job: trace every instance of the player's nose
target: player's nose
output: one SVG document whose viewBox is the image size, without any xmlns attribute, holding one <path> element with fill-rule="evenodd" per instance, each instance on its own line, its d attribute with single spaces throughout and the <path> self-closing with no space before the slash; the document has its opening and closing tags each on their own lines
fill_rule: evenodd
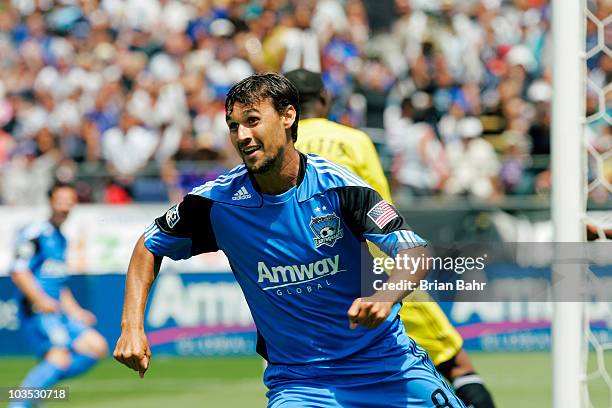
<svg viewBox="0 0 612 408">
<path fill-rule="evenodd" d="M 248 143 L 252 137 L 252 133 L 250 128 L 246 126 L 240 125 L 238 126 L 237 135 L 237 141 L 242 142 L 241 144 L 245 142 L 248 144 Z"/>
</svg>

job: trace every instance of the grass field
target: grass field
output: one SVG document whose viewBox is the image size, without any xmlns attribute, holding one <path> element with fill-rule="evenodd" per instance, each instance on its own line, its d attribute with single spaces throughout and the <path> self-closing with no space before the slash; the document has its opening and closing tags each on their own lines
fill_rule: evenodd
<svg viewBox="0 0 612 408">
<path fill-rule="evenodd" d="M 65 383 L 70 389 L 70 403 L 53 403 L 48 406 L 132 408 L 172 407 L 222 407 L 226 408 L 251 407 L 265 407 L 265 389 L 261 380 L 262 361 L 257 358 L 221 358 L 209 359 L 155 357 L 145 379 L 140 380 L 136 374 L 109 359 L 84 376 Z M 473 353 L 472 358 L 491 389 L 498 407 L 505 408 L 551 407 L 551 355 L 544 353 L 499 353 L 493 354 Z M 34 363 L 34 359 L 24 358 L 0 358 L 0 386 L 15 386 Z M 603 381 L 597 381 L 590 387 L 595 407 L 610 408 L 608 388 Z M 606 363 L 609 371 L 612 367 L 612 356 L 608 356 Z"/>
</svg>

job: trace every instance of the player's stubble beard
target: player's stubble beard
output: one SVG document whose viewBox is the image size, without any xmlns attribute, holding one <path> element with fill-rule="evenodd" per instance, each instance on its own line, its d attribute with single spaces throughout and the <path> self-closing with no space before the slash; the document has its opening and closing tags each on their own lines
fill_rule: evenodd
<svg viewBox="0 0 612 408">
<path fill-rule="evenodd" d="M 245 162 L 247 169 L 253 174 L 265 174 L 277 168 L 282 161 L 281 159 L 285 153 L 285 146 L 281 146 L 278 151 L 274 156 L 270 157 L 264 157 L 264 158 L 261 164 L 257 165 L 257 163 L 250 165 Z"/>
</svg>

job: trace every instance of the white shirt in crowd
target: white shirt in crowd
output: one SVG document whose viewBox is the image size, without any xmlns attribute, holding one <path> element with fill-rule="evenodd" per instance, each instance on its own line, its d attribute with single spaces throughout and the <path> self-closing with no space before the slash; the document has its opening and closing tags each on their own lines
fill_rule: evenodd
<svg viewBox="0 0 612 408">
<path fill-rule="evenodd" d="M 119 127 L 112 128 L 103 133 L 102 138 L 102 152 L 103 158 L 113 165 L 117 172 L 123 175 L 133 175 L 140 169 L 145 166 L 157 148 L 159 137 L 157 133 L 140 126 L 133 126 L 125 134 Z"/>
<path fill-rule="evenodd" d="M 466 192 L 481 199 L 486 199 L 492 196 L 495 191 L 493 180 L 499 173 L 501 165 L 492 145 L 487 141 L 481 138 L 477 137 L 468 140 L 467 143 L 461 142 L 454 142 L 446 146 L 446 150 L 448 162 L 450 169 L 450 176 L 445 185 L 446 192 L 450 194 L 455 194 Z"/>
<path fill-rule="evenodd" d="M 394 154 L 394 161 L 393 165 L 395 177 L 403 185 L 409 186 L 428 191 L 435 191 L 439 186 L 447 172 L 444 156 L 444 147 L 436 137 L 433 128 L 428 124 L 423 122 L 413 123 L 409 118 L 401 118 L 396 120 L 395 125 L 387 130 L 388 145 Z"/>
</svg>

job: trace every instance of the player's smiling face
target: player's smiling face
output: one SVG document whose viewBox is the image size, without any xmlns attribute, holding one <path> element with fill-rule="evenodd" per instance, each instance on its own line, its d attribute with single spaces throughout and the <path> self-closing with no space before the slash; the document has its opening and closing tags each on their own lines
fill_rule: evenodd
<svg viewBox="0 0 612 408">
<path fill-rule="evenodd" d="M 268 98 L 262 101 L 247 105 L 239 103 L 234 104 L 232 112 L 225 117 L 229 128 L 231 141 L 247 167 L 252 172 L 257 174 L 266 173 L 277 164 L 284 153 L 287 144 L 292 142 L 288 132 L 295 119 L 296 114 L 295 109 L 290 105 L 284 113 L 279 114 L 274 107 L 272 101 Z"/>
</svg>

